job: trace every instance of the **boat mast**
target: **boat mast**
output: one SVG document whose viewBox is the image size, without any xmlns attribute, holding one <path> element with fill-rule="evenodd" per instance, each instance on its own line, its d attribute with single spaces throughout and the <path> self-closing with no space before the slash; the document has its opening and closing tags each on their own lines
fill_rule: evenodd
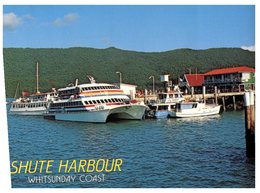
<svg viewBox="0 0 260 193">
<path fill-rule="evenodd" d="M 38 70 L 39 72 L 38 61 L 36 64 L 36 92 L 37 94 L 40 93 L 39 88 L 39 74 Z"/>
<path fill-rule="evenodd" d="M 19 86 L 20 86 L 20 82 L 18 81 L 15 92 L 14 98 L 16 99 L 17 98 L 17 94 Z"/>
</svg>

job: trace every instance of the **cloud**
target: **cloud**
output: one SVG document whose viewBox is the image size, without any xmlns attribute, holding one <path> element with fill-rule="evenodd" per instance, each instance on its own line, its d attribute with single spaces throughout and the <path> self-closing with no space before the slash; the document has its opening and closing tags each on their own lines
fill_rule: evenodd
<svg viewBox="0 0 260 193">
<path fill-rule="evenodd" d="M 8 13 L 7 13 L 3 15 L 3 28 L 9 30 L 13 30 L 19 25 L 22 23 L 22 18 L 17 16 L 17 15 L 12 12 Z"/>
<path fill-rule="evenodd" d="M 242 46 L 241 49 L 247 50 L 253 52 L 255 52 L 255 46 L 253 45 L 251 46 Z"/>
<path fill-rule="evenodd" d="M 77 13 L 70 13 L 65 15 L 64 14 L 63 18 L 58 18 L 53 21 L 53 25 L 60 27 L 61 26 L 66 26 L 71 24 L 78 20 L 79 16 Z"/>
<path fill-rule="evenodd" d="M 32 15 L 28 14 L 23 15 L 19 16 L 12 12 L 8 13 L 7 13 L 3 15 L 3 28 L 6 30 L 14 30 L 18 27 L 16 26 L 22 25 L 25 21 L 32 20 L 35 18 Z"/>
</svg>

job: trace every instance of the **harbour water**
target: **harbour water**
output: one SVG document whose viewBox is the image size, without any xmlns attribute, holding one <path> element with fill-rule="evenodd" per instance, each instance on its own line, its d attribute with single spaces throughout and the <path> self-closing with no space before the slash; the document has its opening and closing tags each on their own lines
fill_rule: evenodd
<svg viewBox="0 0 260 193">
<path fill-rule="evenodd" d="M 12 187 L 94 187 L 115 188 L 119 187 L 128 188 L 140 187 L 145 188 L 157 188 L 161 187 L 170 188 L 251 188 L 255 187 L 255 161 L 246 159 L 245 144 L 245 132 L 244 115 L 243 111 L 233 111 L 231 112 L 226 112 L 221 115 L 197 118 L 183 119 L 152 119 L 140 121 L 130 121 L 110 122 L 106 124 L 98 124 L 69 122 L 46 120 L 41 117 L 8 115 L 8 121 L 10 153 L 10 160 L 38 160 L 45 159 L 60 160 L 112 158 L 123 158 L 122 171 L 106 173 L 104 182 L 92 182 L 44 183 L 28 183 L 26 174 L 12 174 Z"/>
</svg>

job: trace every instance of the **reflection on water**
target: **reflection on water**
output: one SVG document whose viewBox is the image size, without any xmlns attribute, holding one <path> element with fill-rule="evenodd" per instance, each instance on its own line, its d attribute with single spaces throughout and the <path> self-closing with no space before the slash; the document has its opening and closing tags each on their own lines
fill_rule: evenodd
<svg viewBox="0 0 260 193">
<path fill-rule="evenodd" d="M 245 156 L 244 119 L 243 112 L 229 112 L 221 115 L 180 119 L 149 119 L 142 121 L 129 121 L 111 122 L 104 124 L 81 123 L 57 121 L 45 120 L 40 117 L 22 116 L 16 116 L 8 115 L 10 150 L 11 160 L 62 159 L 78 159 L 122 158 L 124 162 L 122 168 L 122 172 L 111 173 L 107 174 L 105 182 L 99 183 L 84 183 L 78 182 L 67 184 L 28 184 L 24 175 L 12 175 L 12 181 L 13 187 L 178 187 L 255 187 L 255 169 L 254 162 L 249 160 Z"/>
</svg>

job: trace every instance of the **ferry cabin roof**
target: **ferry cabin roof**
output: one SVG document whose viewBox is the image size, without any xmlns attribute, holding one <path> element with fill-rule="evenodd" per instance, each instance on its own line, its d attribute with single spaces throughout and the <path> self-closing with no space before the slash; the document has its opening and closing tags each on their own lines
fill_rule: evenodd
<svg viewBox="0 0 260 193">
<path fill-rule="evenodd" d="M 77 87 L 83 89 L 83 91 L 85 87 L 85 90 L 92 90 L 107 89 L 119 89 L 119 87 L 115 85 L 104 83 L 93 83 L 91 84 L 82 84 L 78 85 Z M 71 87 L 61 88 L 57 90 L 59 91 L 74 90 L 76 87 L 76 86 L 72 86 Z"/>
</svg>

